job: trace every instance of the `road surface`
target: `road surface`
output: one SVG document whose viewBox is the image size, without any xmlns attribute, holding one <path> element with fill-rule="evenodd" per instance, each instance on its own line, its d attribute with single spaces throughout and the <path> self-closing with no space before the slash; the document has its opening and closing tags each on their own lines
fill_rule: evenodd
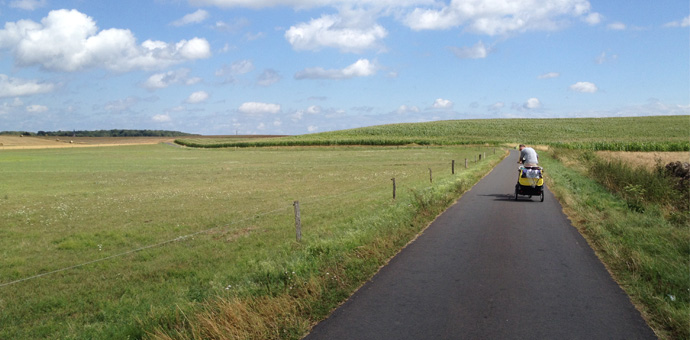
<svg viewBox="0 0 690 340">
<path fill-rule="evenodd" d="M 524 196 L 514 201 L 514 188 L 517 178 L 517 153 L 515 151 L 427 228 L 423 234 L 395 257 L 328 318 L 314 327 L 307 340 L 330 339 L 581 339 L 656 339 L 654 333 L 646 324 L 627 296 L 615 282 L 589 246 L 563 213 L 560 205 L 547 189 L 544 202 Z"/>
</svg>

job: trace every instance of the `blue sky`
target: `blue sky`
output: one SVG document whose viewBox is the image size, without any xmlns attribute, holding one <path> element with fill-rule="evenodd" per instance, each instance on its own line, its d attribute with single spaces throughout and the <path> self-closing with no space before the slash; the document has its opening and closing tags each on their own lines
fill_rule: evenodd
<svg viewBox="0 0 690 340">
<path fill-rule="evenodd" d="M 690 4 L 686 0 L 658 1 L 630 0 L 624 6 L 612 1 L 560 0 L 141 0 L 96 1 L 86 0 L 0 0 L 0 91 L 0 130 L 28 130 L 164 129 L 203 134 L 301 134 L 392 123 L 456 119 L 598 117 L 690 114 Z"/>
</svg>

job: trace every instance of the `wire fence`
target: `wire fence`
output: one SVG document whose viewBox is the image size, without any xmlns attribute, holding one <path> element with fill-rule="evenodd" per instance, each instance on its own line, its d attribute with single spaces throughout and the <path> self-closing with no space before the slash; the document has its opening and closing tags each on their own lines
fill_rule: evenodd
<svg viewBox="0 0 690 340">
<path fill-rule="evenodd" d="M 161 247 L 186 240 L 194 237 L 198 235 L 204 234 L 237 225 L 252 220 L 287 210 L 293 209 L 295 205 L 291 204 L 268 211 L 263 212 L 244 218 L 236 220 L 228 224 L 213 227 L 180 236 L 153 244 L 148 245 L 78 264 L 26 277 L 12 281 L 0 283 L 0 288 L 6 287 L 28 281 L 63 272 L 122 257 L 149 249 Z M 368 186 L 355 189 L 350 191 L 335 193 L 331 195 L 308 196 L 302 203 L 313 204 L 328 200 L 337 197 L 349 196 L 360 192 L 382 190 L 391 184 L 382 185 L 378 186 Z M 424 190 L 433 187 L 433 183 L 429 187 L 417 188 L 402 184 L 399 180 L 397 184 L 393 177 L 393 192 L 392 199 L 396 198 L 396 189 L 407 189 L 409 190 L 420 189 Z M 448 162 L 437 162 L 433 163 L 425 163 L 425 166 L 437 166 L 448 165 Z M 485 152 L 484 155 L 480 155 L 471 162 L 476 163 L 486 157 Z M 428 168 L 429 172 L 430 183 L 432 183 L 432 168 Z M 471 161 L 465 158 L 465 167 Z M 448 175 L 439 177 L 448 178 Z M 409 178 L 409 175 L 403 178 Z M 454 160 L 452 165 L 455 166 Z"/>
</svg>

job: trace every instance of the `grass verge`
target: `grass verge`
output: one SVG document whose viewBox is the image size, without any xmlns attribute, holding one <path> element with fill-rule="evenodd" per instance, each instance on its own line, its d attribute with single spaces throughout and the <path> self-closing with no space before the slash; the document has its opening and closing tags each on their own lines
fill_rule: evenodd
<svg viewBox="0 0 690 340">
<path fill-rule="evenodd" d="M 243 291 L 234 296 L 211 299 L 192 314 L 177 313 L 162 321 L 150 335 L 154 339 L 218 339 L 222 338 L 245 339 L 300 339 L 317 322 L 325 317 L 348 297 L 435 218 L 498 163 L 502 158 L 493 158 L 479 166 L 458 176 L 427 187 L 410 190 L 411 194 L 404 199 L 385 203 L 376 208 L 377 213 L 367 216 L 361 215 L 334 229 L 346 231 L 336 238 L 324 239 L 313 239 L 303 243 L 295 243 L 286 247 L 285 252 L 291 254 L 285 259 L 276 259 L 263 271 L 258 273 L 253 282 L 258 288 Z"/>
<path fill-rule="evenodd" d="M 543 157 L 542 162 L 549 170 L 549 188 L 556 194 L 573 223 L 585 237 L 620 285 L 627 293 L 660 338 L 667 339 L 690 339 L 690 292 L 688 284 L 690 249 L 690 228 L 687 217 L 687 200 L 669 190 L 662 176 L 640 169 L 632 169 L 620 162 L 609 162 L 598 158 L 591 152 L 556 149 L 551 152 L 552 157 Z"/>
</svg>

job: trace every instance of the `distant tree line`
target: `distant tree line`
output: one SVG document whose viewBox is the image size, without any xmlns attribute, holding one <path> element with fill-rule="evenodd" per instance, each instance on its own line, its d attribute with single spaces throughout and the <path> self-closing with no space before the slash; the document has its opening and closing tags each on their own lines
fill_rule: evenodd
<svg viewBox="0 0 690 340">
<path fill-rule="evenodd" d="M 113 129 L 111 130 L 96 130 L 90 131 L 84 130 L 62 131 L 39 131 L 35 133 L 34 132 L 20 131 L 4 131 L 0 132 L 0 135 L 42 136 L 67 137 L 170 137 L 193 136 L 193 134 L 175 131 L 161 130 L 144 130 L 122 129 Z"/>
</svg>

